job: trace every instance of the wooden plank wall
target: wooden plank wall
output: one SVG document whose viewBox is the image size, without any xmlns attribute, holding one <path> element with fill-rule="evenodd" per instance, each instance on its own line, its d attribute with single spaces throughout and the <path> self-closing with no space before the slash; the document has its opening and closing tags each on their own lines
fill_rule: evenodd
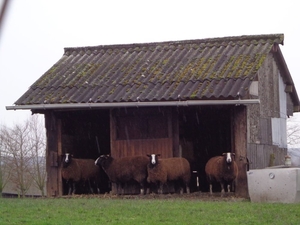
<svg viewBox="0 0 300 225">
<path fill-rule="evenodd" d="M 270 166 L 283 165 L 284 165 L 284 158 L 287 153 L 287 149 L 283 148 L 279 148 L 278 146 L 270 145 L 249 144 L 248 145 L 248 149 L 247 153 L 249 161 L 249 165 L 250 169 L 262 169 Z M 274 157 L 273 159 L 271 158 Z"/>
<path fill-rule="evenodd" d="M 165 115 L 168 122 L 166 127 L 161 127 L 161 129 L 167 129 L 168 137 L 160 138 L 131 139 L 121 140 L 117 139 L 117 134 L 116 130 L 117 128 L 115 114 L 112 110 L 110 114 L 111 150 L 111 155 L 116 158 L 135 155 L 145 155 L 153 153 L 161 154 L 161 157 L 164 158 L 178 156 L 179 152 L 179 140 L 178 121 L 178 117 L 173 115 L 172 114 L 171 110 L 165 109 Z M 150 109 L 155 113 L 162 113 L 155 109 Z M 142 112 L 149 113 L 146 111 L 142 111 L 138 108 L 137 114 Z M 131 112 L 133 116 L 135 111 L 131 110 Z"/>
<path fill-rule="evenodd" d="M 148 139 L 126 140 L 116 140 L 112 142 L 111 155 L 116 158 L 121 158 L 121 157 L 137 155 L 142 155 L 146 156 L 146 154 L 157 153 L 161 154 L 161 158 L 173 157 L 173 150 L 172 152 L 173 147 L 172 145 L 173 141 L 172 138 L 162 138 L 160 139 Z"/>
<path fill-rule="evenodd" d="M 258 141 L 248 143 L 247 148 L 247 156 L 250 162 L 249 167 L 251 169 L 262 169 L 270 166 L 283 165 L 284 163 L 284 157 L 287 153 L 287 149 L 278 147 L 272 143 L 272 129 L 271 118 L 257 118 L 258 124 L 258 134 L 256 138 L 253 138 Z M 272 156 L 275 159 L 271 159 Z"/>
</svg>

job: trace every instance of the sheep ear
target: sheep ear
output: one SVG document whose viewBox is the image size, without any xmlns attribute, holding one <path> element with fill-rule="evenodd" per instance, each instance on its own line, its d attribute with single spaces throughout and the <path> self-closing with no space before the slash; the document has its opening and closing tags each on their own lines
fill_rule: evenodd
<svg viewBox="0 0 300 225">
<path fill-rule="evenodd" d="M 223 156 L 227 154 L 225 153 L 222 154 Z"/>
<path fill-rule="evenodd" d="M 149 157 L 151 157 L 151 155 L 149 154 L 145 154 Z"/>
</svg>

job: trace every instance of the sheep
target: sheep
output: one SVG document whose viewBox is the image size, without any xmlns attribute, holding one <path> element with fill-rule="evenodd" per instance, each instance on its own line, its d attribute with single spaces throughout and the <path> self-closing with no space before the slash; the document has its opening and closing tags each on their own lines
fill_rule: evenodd
<svg viewBox="0 0 300 225">
<path fill-rule="evenodd" d="M 91 192 L 92 194 L 93 192 L 91 185 L 91 181 L 95 182 L 97 190 L 99 194 L 98 183 L 100 179 L 100 168 L 94 165 L 94 160 L 92 159 L 83 159 L 73 158 L 72 154 L 66 153 L 63 157 L 63 166 L 61 170 L 61 174 L 63 179 L 65 179 L 69 186 L 68 194 L 75 194 L 76 190 L 76 183 L 82 182 L 85 184 L 87 181 Z"/>
<path fill-rule="evenodd" d="M 230 186 L 235 180 L 238 174 L 238 168 L 236 163 L 234 160 L 235 153 L 228 152 L 227 153 L 223 153 L 222 156 L 215 156 L 208 160 L 205 167 L 205 171 L 210 187 L 210 194 L 212 194 L 212 183 L 216 182 L 220 183 L 221 187 L 221 191 L 222 195 L 225 191 L 224 188 L 224 184 L 227 183 L 227 191 L 230 192 Z"/>
<path fill-rule="evenodd" d="M 167 184 L 168 181 L 179 181 L 183 183 L 186 189 L 186 193 L 190 194 L 189 182 L 190 184 L 191 174 L 190 165 L 188 161 L 184 158 L 179 157 L 160 159 L 158 161 L 158 157 L 161 154 L 146 154 L 150 158 L 150 162 L 147 168 L 148 173 L 148 177 L 147 179 L 148 183 L 155 183 L 158 187 L 158 193 L 161 194 L 163 193 L 163 186 Z M 181 186 L 180 190 L 180 194 L 183 194 L 183 189 Z"/>
<path fill-rule="evenodd" d="M 139 183 L 140 187 L 140 193 L 141 195 L 145 194 L 147 187 L 147 170 L 148 158 L 145 156 L 128 156 L 116 159 L 109 155 L 102 155 L 95 160 L 95 165 L 101 166 L 109 178 L 110 182 L 115 183 L 117 190 L 117 194 L 120 194 L 119 190 L 121 187 L 121 194 L 125 193 L 124 187 L 126 183 L 133 180 Z"/>
</svg>

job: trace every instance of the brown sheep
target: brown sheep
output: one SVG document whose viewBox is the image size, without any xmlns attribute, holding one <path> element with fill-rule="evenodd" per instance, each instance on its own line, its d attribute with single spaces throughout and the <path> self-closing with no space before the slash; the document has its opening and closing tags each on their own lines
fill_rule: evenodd
<svg viewBox="0 0 300 225">
<path fill-rule="evenodd" d="M 95 182 L 97 190 L 99 194 L 98 183 L 100 179 L 100 171 L 99 167 L 95 166 L 94 161 L 93 159 L 83 159 L 73 158 L 71 154 L 67 153 L 63 156 L 63 166 L 61 170 L 61 174 L 63 179 L 65 179 L 69 186 L 68 194 L 75 194 L 76 190 L 76 184 L 80 182 L 84 184 L 88 183 L 91 193 L 95 193 L 92 189 L 91 182 Z"/>
<path fill-rule="evenodd" d="M 140 187 L 140 194 L 144 194 L 147 187 L 147 170 L 148 158 L 145 156 L 129 156 L 121 158 L 115 159 L 109 155 L 102 155 L 95 161 L 95 165 L 101 166 L 108 176 L 110 181 L 111 182 L 116 184 L 117 188 L 117 194 L 120 194 L 119 190 L 121 187 L 121 194 L 124 194 L 124 187 L 126 183 L 133 180 L 139 183 Z"/>
<path fill-rule="evenodd" d="M 217 182 L 219 182 L 221 186 L 221 193 L 225 192 L 224 188 L 224 184 L 226 183 L 228 192 L 230 192 L 230 186 L 235 180 L 237 176 L 238 172 L 238 168 L 236 163 L 234 160 L 235 153 L 226 152 L 228 153 L 223 153 L 223 155 L 221 156 L 215 156 L 208 160 L 205 167 L 206 176 L 210 186 L 210 192 L 212 195 L 212 183 Z"/>
<path fill-rule="evenodd" d="M 189 195 L 190 192 L 189 185 L 191 177 L 191 173 L 190 166 L 189 162 L 184 158 L 176 157 L 172 158 L 160 159 L 158 161 L 158 156 L 160 156 L 160 154 L 153 154 L 149 155 L 149 154 L 146 156 L 150 157 L 150 162 L 148 165 L 148 176 L 147 181 L 150 183 L 154 183 L 158 185 L 158 193 L 161 194 L 163 193 L 163 186 L 167 184 L 167 181 L 179 181 L 183 183 L 185 185 L 186 191 Z M 183 193 L 183 189 L 181 186 L 180 193 L 182 194 Z"/>
</svg>

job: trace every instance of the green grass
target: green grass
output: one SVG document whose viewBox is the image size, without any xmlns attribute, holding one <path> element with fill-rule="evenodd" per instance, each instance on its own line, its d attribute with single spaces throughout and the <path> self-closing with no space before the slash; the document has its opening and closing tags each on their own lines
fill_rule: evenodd
<svg viewBox="0 0 300 225">
<path fill-rule="evenodd" d="M 157 198 L 150 199 L 135 197 L 131 198 L 90 198 L 50 198 L 36 199 L 28 198 L 22 199 L 4 198 L 0 198 L 0 225 L 16 225 L 28 224 L 32 225 L 36 224 L 40 225 L 47 224 L 67 225 L 96 224 L 120 224 L 124 225 L 147 224 L 181 224 L 242 224 L 266 224 L 279 225 L 300 224 L 300 204 L 258 203 L 252 203 L 246 200 L 238 201 L 235 200 L 231 201 L 226 200 L 210 201 L 194 198 L 190 199 L 174 198 L 159 199 Z"/>
</svg>

